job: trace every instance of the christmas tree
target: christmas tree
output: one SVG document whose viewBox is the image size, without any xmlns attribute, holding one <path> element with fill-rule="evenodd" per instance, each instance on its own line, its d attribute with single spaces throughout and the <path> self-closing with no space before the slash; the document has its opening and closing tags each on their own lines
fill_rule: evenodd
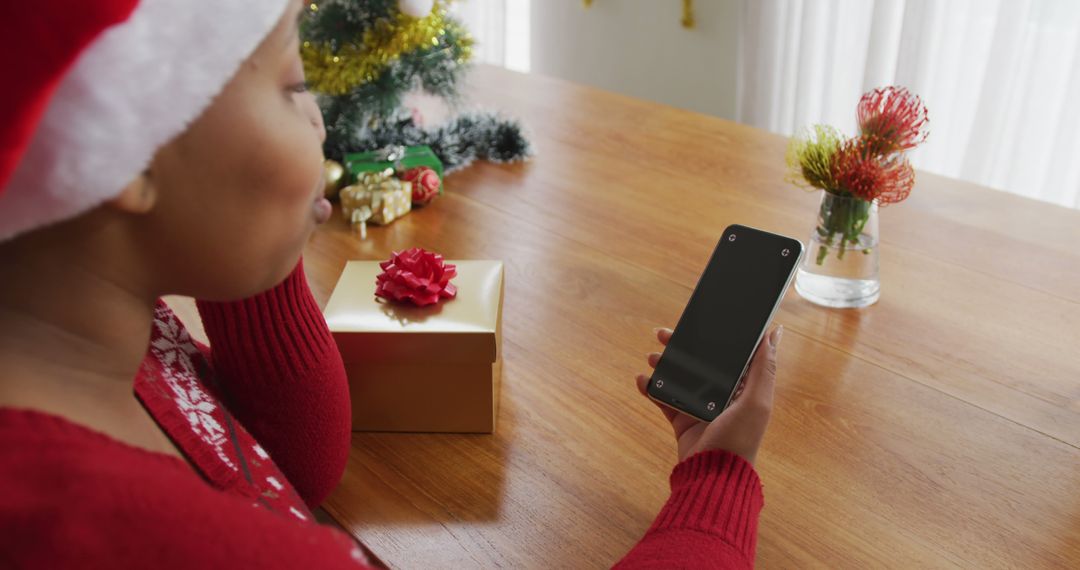
<svg viewBox="0 0 1080 570">
<path fill-rule="evenodd" d="M 458 115 L 440 127 L 426 129 L 417 124 L 412 112 L 402 107 L 403 96 L 415 89 L 443 98 L 454 108 L 461 103 L 460 87 L 471 56 L 472 39 L 462 25 L 448 14 L 445 2 L 426 0 L 324 0 L 310 3 L 303 31 L 302 55 L 310 88 L 318 94 L 327 129 L 326 157 L 340 161 L 349 153 L 380 149 L 390 145 L 429 145 L 449 172 L 477 159 L 506 162 L 522 160 L 532 153 L 519 123 L 488 112 L 469 112 Z"/>
</svg>

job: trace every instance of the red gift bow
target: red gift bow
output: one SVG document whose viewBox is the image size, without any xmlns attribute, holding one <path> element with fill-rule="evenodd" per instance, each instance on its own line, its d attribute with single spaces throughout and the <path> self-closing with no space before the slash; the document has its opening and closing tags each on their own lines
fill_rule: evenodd
<svg viewBox="0 0 1080 570">
<path fill-rule="evenodd" d="M 427 251 L 421 248 L 412 248 L 401 252 L 395 252 L 390 260 L 379 263 L 383 271 L 377 278 L 376 296 L 398 302 L 410 302 L 421 307 L 438 303 L 442 299 L 455 298 L 457 290 L 449 281 L 457 275 L 455 265 L 445 263 L 442 255 Z"/>
</svg>

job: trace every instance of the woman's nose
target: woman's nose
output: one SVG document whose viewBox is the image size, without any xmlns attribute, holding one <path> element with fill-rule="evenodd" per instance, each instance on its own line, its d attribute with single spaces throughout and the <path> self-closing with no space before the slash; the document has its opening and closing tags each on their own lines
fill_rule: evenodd
<svg viewBox="0 0 1080 570">
<path fill-rule="evenodd" d="M 325 142 L 326 136 L 325 125 L 321 111 L 316 102 L 314 95 L 310 92 L 305 92 L 300 94 L 301 100 L 301 104 L 305 113 L 311 121 L 319 136 L 320 143 Z"/>
</svg>

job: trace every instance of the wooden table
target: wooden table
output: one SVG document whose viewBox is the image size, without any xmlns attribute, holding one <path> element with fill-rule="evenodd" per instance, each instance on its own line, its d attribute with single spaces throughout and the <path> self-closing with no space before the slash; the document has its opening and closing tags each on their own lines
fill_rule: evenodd
<svg viewBox="0 0 1080 570">
<path fill-rule="evenodd" d="M 656 349 L 651 328 L 675 323 L 723 227 L 738 222 L 805 239 L 812 228 L 818 197 L 783 182 L 785 138 L 737 124 L 543 77 L 479 67 L 471 77 L 472 102 L 520 116 L 531 130 L 539 155 L 529 164 L 504 166 L 482 163 L 447 178 L 448 195 L 388 227 L 371 229 L 367 242 L 351 237 L 339 219 L 318 232 L 307 249 L 306 266 L 317 298 L 324 304 L 346 259 L 382 259 L 395 249 L 422 245 L 454 258 L 497 258 L 508 264 L 504 316 L 504 388 L 496 435 L 357 434 L 344 480 L 324 508 L 389 564 L 404 568 L 439 567 L 588 568 L 609 566 L 635 544 L 667 497 L 667 476 L 676 459 L 671 434 L 657 410 L 634 390 L 634 374 L 646 370 L 645 353 Z M 1080 567 L 1080 213 L 921 172 L 909 201 L 881 210 L 881 301 L 866 310 L 830 310 L 807 303 L 791 290 L 775 319 L 787 328 L 780 351 L 775 414 L 757 463 L 767 498 L 760 525 L 758 563 L 762 568 L 851 567 Z"/>
</svg>

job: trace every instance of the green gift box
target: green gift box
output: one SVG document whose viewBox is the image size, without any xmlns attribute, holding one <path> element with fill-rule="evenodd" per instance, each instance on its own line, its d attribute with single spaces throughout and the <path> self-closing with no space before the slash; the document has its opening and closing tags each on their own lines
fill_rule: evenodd
<svg viewBox="0 0 1080 570">
<path fill-rule="evenodd" d="M 433 169 L 439 177 L 440 181 L 439 193 L 443 194 L 443 165 L 430 147 L 422 145 L 408 147 L 400 146 L 389 146 L 378 150 L 359 153 L 350 153 L 345 156 L 345 167 L 349 174 L 352 181 L 358 180 L 359 175 L 368 172 L 379 172 L 391 168 L 400 173 L 416 167 L 427 167 Z"/>
</svg>

